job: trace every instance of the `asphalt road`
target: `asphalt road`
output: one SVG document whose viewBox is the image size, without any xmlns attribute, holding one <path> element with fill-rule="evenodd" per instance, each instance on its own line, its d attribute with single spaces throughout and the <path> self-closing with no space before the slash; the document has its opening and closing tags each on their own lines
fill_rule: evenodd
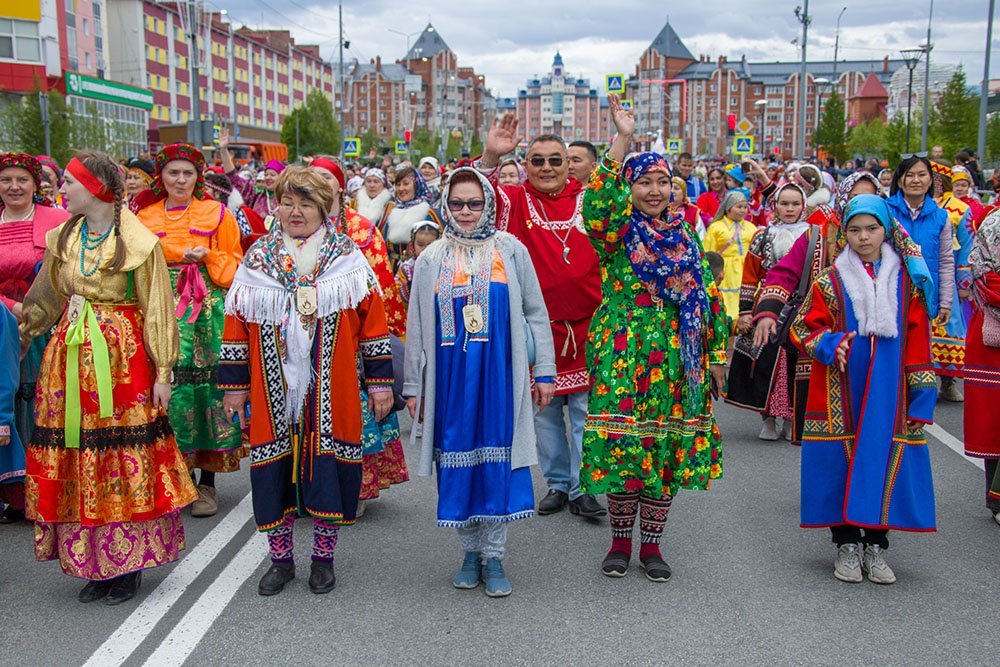
<svg viewBox="0 0 1000 667">
<path fill-rule="evenodd" d="M 900 581 L 892 586 L 842 584 L 831 576 L 835 550 L 826 531 L 798 528 L 799 450 L 786 444 L 757 441 L 759 417 L 724 405 L 718 412 L 725 439 L 725 476 L 709 492 L 683 492 L 675 502 L 666 530 L 663 553 L 675 572 L 669 584 L 650 583 L 634 565 L 626 578 L 612 580 L 600 575 L 599 564 L 610 542 L 607 521 L 588 522 L 566 512 L 519 522 L 511 527 L 506 566 L 515 592 L 508 599 L 488 599 L 481 589 L 458 591 L 449 582 L 462 558 L 454 531 L 434 526 L 436 494 L 433 478 L 415 478 L 382 494 L 357 526 L 342 531 L 336 562 L 337 586 L 331 594 L 316 597 L 307 588 L 311 527 L 305 520 L 297 524 L 298 577 L 279 597 L 258 597 L 255 584 L 267 567 L 265 546 L 249 520 L 247 472 L 219 476 L 220 513 L 210 520 L 185 518 L 188 546 L 181 563 L 146 572 L 138 600 L 118 607 L 79 604 L 75 597 L 82 583 L 61 574 L 56 564 L 33 561 L 31 526 L 0 526 L 0 665 L 242 665 L 513 664 L 520 665 L 799 664 L 982 665 L 995 661 L 1000 644 L 997 633 L 1000 530 L 983 506 L 983 476 L 979 468 L 931 437 L 939 531 L 932 534 L 893 534 L 889 560 Z M 962 406 L 940 404 L 937 423 L 958 440 L 962 438 Z M 544 482 L 535 470 L 536 498 L 545 494 Z"/>
</svg>

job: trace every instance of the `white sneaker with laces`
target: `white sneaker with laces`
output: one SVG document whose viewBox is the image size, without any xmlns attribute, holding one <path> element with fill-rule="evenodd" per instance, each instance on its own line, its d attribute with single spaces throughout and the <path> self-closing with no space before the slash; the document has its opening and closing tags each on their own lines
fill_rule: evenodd
<svg viewBox="0 0 1000 667">
<path fill-rule="evenodd" d="M 896 582 L 896 576 L 886 561 L 884 555 L 886 551 L 877 545 L 867 545 L 865 548 L 862 562 L 862 566 L 868 577 L 868 579 L 874 583 L 886 585 Z"/>
<path fill-rule="evenodd" d="M 862 564 L 861 553 L 857 544 L 850 543 L 839 546 L 837 557 L 835 563 L 834 575 L 838 580 L 850 583 L 859 583 L 863 581 Z"/>
</svg>

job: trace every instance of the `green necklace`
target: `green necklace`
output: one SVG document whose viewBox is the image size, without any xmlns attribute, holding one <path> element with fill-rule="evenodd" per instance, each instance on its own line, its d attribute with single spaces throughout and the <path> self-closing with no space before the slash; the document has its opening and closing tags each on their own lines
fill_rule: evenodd
<svg viewBox="0 0 1000 667">
<path fill-rule="evenodd" d="M 103 245 L 109 237 L 114 225 L 110 225 L 106 231 L 99 236 L 91 238 L 87 221 L 85 217 L 81 224 L 80 272 L 85 277 L 91 277 L 98 269 L 104 252 L 99 252 L 97 257 L 89 272 L 85 267 L 85 252 L 88 250 L 101 249 Z"/>
</svg>

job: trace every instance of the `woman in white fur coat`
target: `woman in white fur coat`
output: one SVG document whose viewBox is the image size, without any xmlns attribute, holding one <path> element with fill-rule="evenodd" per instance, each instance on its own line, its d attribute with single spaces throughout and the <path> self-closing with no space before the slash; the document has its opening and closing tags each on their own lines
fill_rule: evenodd
<svg viewBox="0 0 1000 667">
<path fill-rule="evenodd" d="M 370 168 L 365 173 L 362 187 L 357 193 L 357 197 L 348 202 L 348 206 L 367 219 L 373 221 L 377 221 L 381 219 L 389 202 L 392 198 L 392 193 L 388 179 L 384 171 L 378 168 Z"/>
<path fill-rule="evenodd" d="M 401 259 L 405 259 L 412 231 L 416 223 L 426 220 L 434 222 L 441 231 L 442 227 L 441 217 L 438 211 L 431 206 L 429 190 L 421 174 L 411 166 L 400 168 L 396 173 L 394 183 L 394 193 L 392 199 L 386 206 L 381 218 L 368 218 L 372 220 L 379 219 L 378 228 L 386 241 L 393 270 L 396 269 Z"/>
</svg>

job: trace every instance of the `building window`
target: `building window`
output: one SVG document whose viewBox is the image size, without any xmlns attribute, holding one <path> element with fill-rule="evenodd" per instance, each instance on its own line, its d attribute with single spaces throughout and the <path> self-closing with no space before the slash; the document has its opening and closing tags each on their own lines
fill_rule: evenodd
<svg viewBox="0 0 1000 667">
<path fill-rule="evenodd" d="M 92 66 L 91 59 L 91 54 L 89 51 L 85 53 L 85 69 L 90 70 Z"/>
<path fill-rule="evenodd" d="M 37 22 L 24 21 L 9 19 L 0 19 L 0 58 L 29 62 L 41 62 L 41 50 Z"/>
<path fill-rule="evenodd" d="M 717 84 L 713 83 L 709 86 L 710 93 L 711 92 L 716 92 L 717 90 Z"/>
</svg>

